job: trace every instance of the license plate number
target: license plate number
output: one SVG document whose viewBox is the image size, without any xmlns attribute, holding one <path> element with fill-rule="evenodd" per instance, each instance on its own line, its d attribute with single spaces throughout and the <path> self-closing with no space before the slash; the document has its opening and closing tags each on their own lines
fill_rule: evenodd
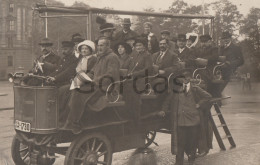
<svg viewBox="0 0 260 165">
<path fill-rule="evenodd" d="M 26 122 L 21 122 L 23 121 L 16 120 L 15 123 L 15 129 L 25 132 L 30 132 L 31 128 L 31 124 Z"/>
</svg>

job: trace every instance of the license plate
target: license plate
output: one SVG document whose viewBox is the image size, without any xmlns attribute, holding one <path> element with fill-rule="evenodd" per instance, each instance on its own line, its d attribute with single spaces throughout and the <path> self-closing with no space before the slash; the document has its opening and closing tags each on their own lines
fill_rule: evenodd
<svg viewBox="0 0 260 165">
<path fill-rule="evenodd" d="M 21 122 L 23 121 L 16 120 L 15 123 L 15 129 L 25 132 L 30 132 L 31 128 L 31 124 L 26 122 Z"/>
</svg>

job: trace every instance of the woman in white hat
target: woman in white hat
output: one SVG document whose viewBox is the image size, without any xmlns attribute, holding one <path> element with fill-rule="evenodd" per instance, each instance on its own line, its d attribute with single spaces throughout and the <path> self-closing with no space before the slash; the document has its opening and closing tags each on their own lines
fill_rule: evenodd
<svg viewBox="0 0 260 165">
<path fill-rule="evenodd" d="M 93 54 L 95 51 L 95 43 L 89 40 L 86 40 L 78 44 L 77 49 L 77 50 L 80 54 L 80 57 L 81 59 L 78 64 L 76 68 L 76 75 L 72 81 L 70 88 L 70 90 L 72 90 L 78 88 L 85 83 L 91 81 L 91 80 L 87 75 L 87 74 L 93 67 L 96 64 L 97 58 L 95 54 Z"/>
</svg>

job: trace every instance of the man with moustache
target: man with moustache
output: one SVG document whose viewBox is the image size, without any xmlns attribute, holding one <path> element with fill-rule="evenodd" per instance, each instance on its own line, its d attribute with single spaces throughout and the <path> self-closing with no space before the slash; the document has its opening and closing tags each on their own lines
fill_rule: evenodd
<svg viewBox="0 0 260 165">
<path fill-rule="evenodd" d="M 63 41 L 62 44 L 62 52 L 64 56 L 59 62 L 58 66 L 54 72 L 48 76 L 47 82 L 52 83 L 57 86 L 61 86 L 67 84 L 69 84 L 71 79 L 73 78 L 76 72 L 76 67 L 80 58 L 77 58 L 74 54 L 74 43 L 70 41 Z"/>
<path fill-rule="evenodd" d="M 172 73 L 179 69 L 180 69 L 180 61 L 177 56 L 178 55 L 169 50 L 169 40 L 167 39 L 162 39 L 164 38 L 160 39 L 159 44 L 160 51 L 153 54 L 153 64 L 157 66 L 159 70 L 159 78 L 156 78 L 153 82 L 154 85 L 158 85 L 160 81 L 162 83 L 164 78 L 164 81 L 167 80 L 168 76 Z M 157 90 L 159 89 L 155 89 L 155 93 Z"/>
</svg>

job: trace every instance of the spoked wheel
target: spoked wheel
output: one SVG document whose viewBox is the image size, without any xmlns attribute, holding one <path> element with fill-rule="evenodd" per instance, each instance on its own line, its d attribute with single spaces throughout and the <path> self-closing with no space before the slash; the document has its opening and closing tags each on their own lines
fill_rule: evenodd
<svg viewBox="0 0 260 165">
<path fill-rule="evenodd" d="M 109 140 L 106 136 L 99 133 L 94 133 L 92 134 L 86 135 L 82 135 L 74 140 L 71 144 L 66 154 L 65 161 L 64 165 L 111 165 L 112 161 L 112 148 L 111 144 Z"/>
<path fill-rule="evenodd" d="M 144 147 L 146 148 L 150 146 L 154 141 L 156 136 L 156 131 L 150 131 L 146 133 L 145 138 L 145 146 Z"/>
<path fill-rule="evenodd" d="M 11 150 L 12 158 L 15 164 L 18 165 L 29 165 L 30 163 L 30 157 L 29 146 L 25 144 L 24 144 L 18 140 L 17 136 L 16 134 L 13 138 Z"/>
</svg>

